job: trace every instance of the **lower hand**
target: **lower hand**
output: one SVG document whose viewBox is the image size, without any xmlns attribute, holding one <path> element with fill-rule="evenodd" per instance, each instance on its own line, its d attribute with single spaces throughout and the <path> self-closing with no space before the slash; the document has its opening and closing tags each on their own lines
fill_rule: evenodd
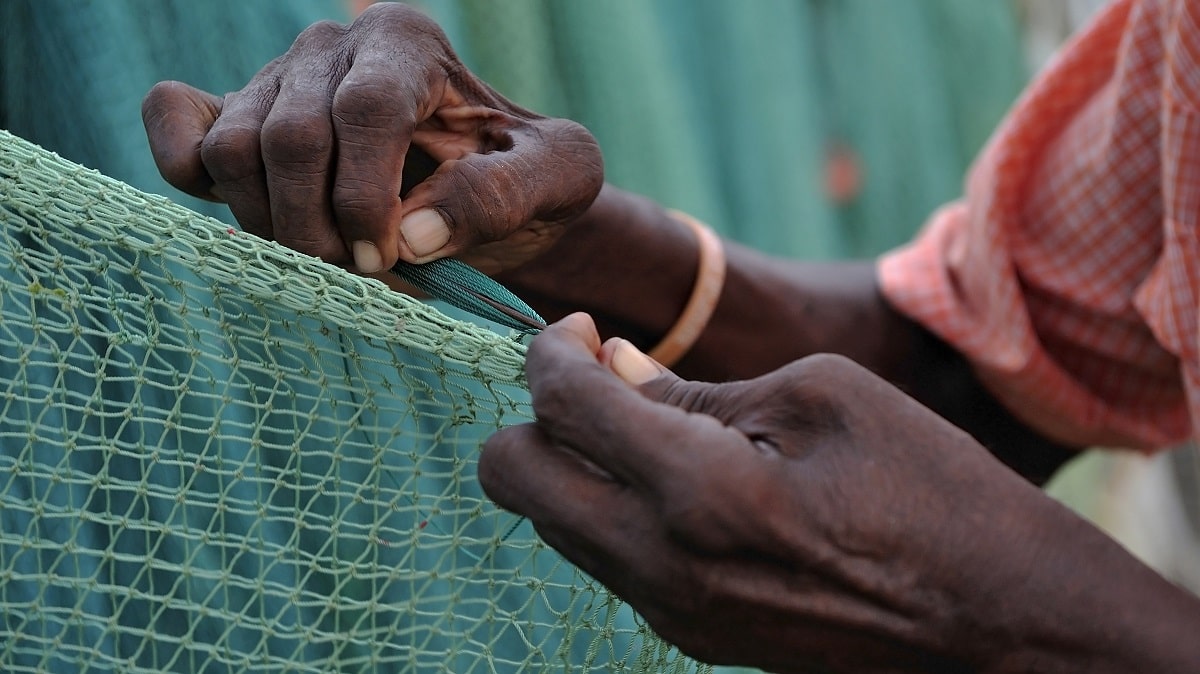
<svg viewBox="0 0 1200 674">
<path fill-rule="evenodd" d="M 955 671 L 1019 653 L 1010 641 L 1025 608 L 1020 599 L 1041 602 L 1032 556 L 1087 526 L 1008 470 L 966 435 L 861 367 L 839 357 L 814 356 L 755 380 L 717 385 L 681 381 L 618 339 L 602 345 L 589 319 L 578 313 L 551 327 L 532 344 L 527 367 L 537 422 L 500 431 L 485 446 L 479 469 L 483 487 L 500 505 L 530 518 L 543 538 L 634 606 L 662 636 L 701 660 L 784 671 Z"/>
</svg>

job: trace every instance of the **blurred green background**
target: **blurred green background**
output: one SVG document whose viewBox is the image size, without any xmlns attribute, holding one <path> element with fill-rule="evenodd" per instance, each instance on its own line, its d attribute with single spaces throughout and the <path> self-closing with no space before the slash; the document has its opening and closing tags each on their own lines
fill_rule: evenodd
<svg viewBox="0 0 1200 674">
<path fill-rule="evenodd" d="M 1036 67 L 1099 3 L 1085 0 L 608 0 L 422 0 L 415 2 L 442 23 L 467 64 L 505 95 L 542 113 L 573 118 L 587 125 L 602 143 L 610 181 L 696 215 L 729 237 L 779 256 L 802 258 L 871 257 L 909 239 L 933 209 L 958 196 L 969 163 Z M 347 20 L 367 3 L 346 0 L 228 1 L 140 0 L 8 0 L 0 5 L 0 126 L 102 172 L 228 221 L 228 212 L 220 206 L 184 198 L 161 180 L 151 162 L 137 110 L 142 96 L 156 81 L 176 78 L 218 93 L 237 89 L 317 18 Z M 1064 472 L 1049 490 L 1099 523 L 1168 576 L 1197 588 L 1195 451 L 1187 449 L 1149 459 L 1112 452 L 1088 455 Z"/>
</svg>

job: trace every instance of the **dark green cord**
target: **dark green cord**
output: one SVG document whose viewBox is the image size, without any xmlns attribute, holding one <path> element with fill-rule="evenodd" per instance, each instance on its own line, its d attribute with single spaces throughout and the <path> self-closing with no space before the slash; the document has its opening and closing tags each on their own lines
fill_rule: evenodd
<svg viewBox="0 0 1200 674">
<path fill-rule="evenodd" d="M 421 290 L 456 307 L 496 323 L 530 334 L 538 332 L 546 327 L 545 321 L 527 304 L 501 284 L 463 262 L 448 257 L 419 265 L 400 261 L 391 269 L 392 273 Z"/>
</svg>

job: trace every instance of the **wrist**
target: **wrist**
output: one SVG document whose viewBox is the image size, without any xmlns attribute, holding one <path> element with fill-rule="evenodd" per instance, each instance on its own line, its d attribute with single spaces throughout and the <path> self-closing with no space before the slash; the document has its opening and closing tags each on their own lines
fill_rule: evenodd
<svg viewBox="0 0 1200 674">
<path fill-rule="evenodd" d="M 686 305 L 670 329 L 648 353 L 650 357 L 667 368 L 673 367 L 696 343 L 712 318 L 723 289 L 727 266 L 722 242 L 707 226 L 685 213 L 673 211 L 674 218 L 688 226 L 692 230 L 699 248 L 698 268 L 693 289 Z"/>
</svg>

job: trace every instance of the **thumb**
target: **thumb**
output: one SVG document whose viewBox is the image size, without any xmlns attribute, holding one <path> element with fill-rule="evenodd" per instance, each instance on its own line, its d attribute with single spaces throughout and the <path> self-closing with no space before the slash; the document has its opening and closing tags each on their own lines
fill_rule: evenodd
<svg viewBox="0 0 1200 674">
<path fill-rule="evenodd" d="M 779 400 L 788 400 L 787 391 L 788 382 L 773 374 L 753 380 L 721 383 L 684 380 L 624 339 L 614 338 L 605 342 L 597 355 L 599 362 L 628 384 L 636 388 L 647 399 L 692 412 L 714 417 L 725 424 L 740 427 L 749 419 L 775 419 Z"/>
<path fill-rule="evenodd" d="M 204 166 L 200 152 L 201 144 L 221 112 L 223 99 L 180 82 L 169 81 L 156 84 L 148 93 L 142 102 L 142 116 L 154 160 L 163 178 L 174 187 L 194 196 L 211 200 L 220 200 L 211 192 L 214 182 Z"/>
<path fill-rule="evenodd" d="M 697 412 L 719 417 L 714 406 L 715 399 L 723 397 L 723 393 L 738 388 L 731 384 L 716 384 L 682 379 L 626 340 L 619 338 L 614 338 L 605 342 L 597 355 L 599 362 L 628 384 L 638 389 L 645 398 L 693 412 Z"/>
<path fill-rule="evenodd" d="M 605 342 L 598 353 L 598 361 L 627 383 L 636 388 L 665 375 L 674 376 L 668 369 L 639 350 L 627 340 L 613 337 Z"/>
<path fill-rule="evenodd" d="M 567 120 L 543 118 L 506 131 L 499 150 L 468 154 L 442 162 L 432 175 L 414 187 L 404 198 L 403 215 L 399 228 L 402 241 L 398 256 L 406 261 L 421 263 L 438 258 L 456 255 L 481 244 L 505 240 L 531 221 L 564 222 L 584 212 L 598 194 L 603 183 L 602 161 L 596 143 L 582 126 Z"/>
</svg>

